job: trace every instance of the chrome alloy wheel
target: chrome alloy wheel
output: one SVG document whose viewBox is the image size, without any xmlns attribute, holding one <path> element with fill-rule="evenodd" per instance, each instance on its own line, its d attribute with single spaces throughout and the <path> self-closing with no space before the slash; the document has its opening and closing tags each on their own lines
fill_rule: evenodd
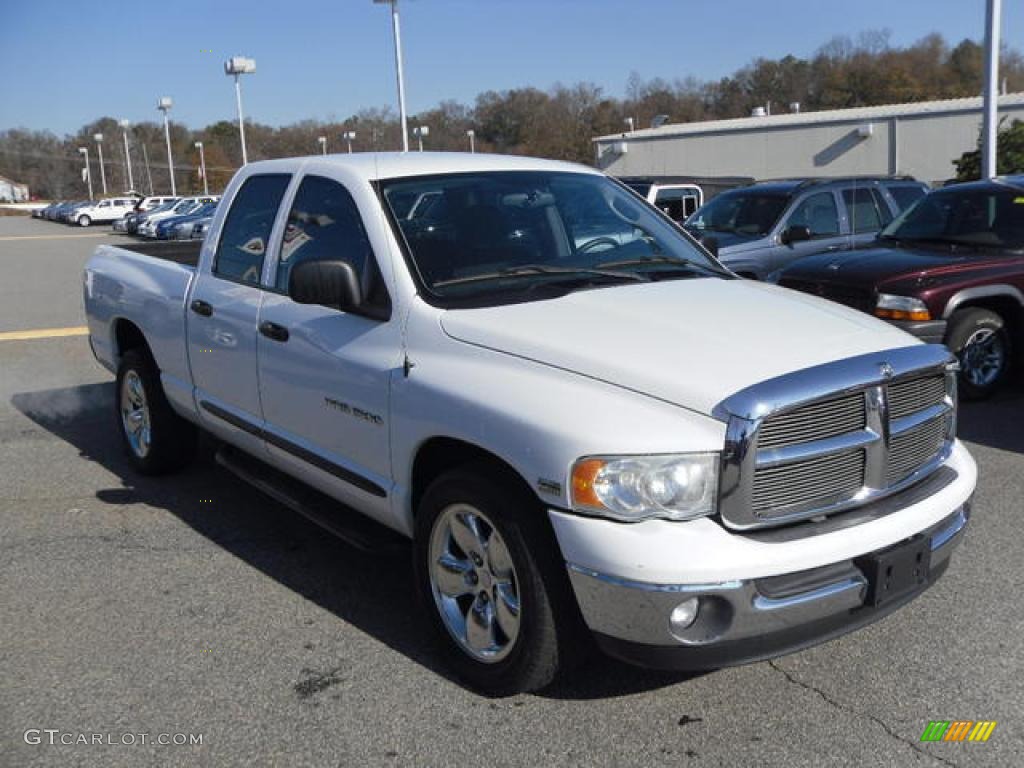
<svg viewBox="0 0 1024 768">
<path fill-rule="evenodd" d="M 150 413 L 141 378 L 135 370 L 128 370 L 123 377 L 120 396 L 120 406 L 123 428 L 131 449 L 137 457 L 144 458 L 148 455 L 151 443 L 151 428 Z"/>
<path fill-rule="evenodd" d="M 465 652 L 475 660 L 485 663 L 495 663 L 505 658 L 513 648 L 520 630 L 519 584 L 508 548 L 495 526 L 481 511 L 467 504 L 453 504 L 442 510 L 434 524 L 430 542 L 428 567 L 433 597 L 446 629 Z"/>
<path fill-rule="evenodd" d="M 972 384 L 979 387 L 988 387 L 999 377 L 1005 367 L 1007 358 L 1005 345 L 1000 334 L 990 328 L 980 328 L 970 336 L 961 351 L 960 358 L 964 376 Z"/>
</svg>

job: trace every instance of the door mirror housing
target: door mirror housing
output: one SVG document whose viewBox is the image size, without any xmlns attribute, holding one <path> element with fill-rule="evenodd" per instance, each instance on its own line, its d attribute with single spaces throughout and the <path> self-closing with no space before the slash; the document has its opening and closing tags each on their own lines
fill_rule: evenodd
<svg viewBox="0 0 1024 768">
<path fill-rule="evenodd" d="M 288 285 L 288 295 L 295 303 L 320 305 L 334 308 L 347 312 L 358 311 L 363 303 L 363 299 L 359 277 L 353 265 L 345 260 L 312 260 L 298 263 L 290 271 Z"/>
<path fill-rule="evenodd" d="M 805 225 L 791 225 L 781 232 L 780 241 L 786 245 L 798 242 L 810 240 L 812 237 L 811 229 Z"/>
</svg>

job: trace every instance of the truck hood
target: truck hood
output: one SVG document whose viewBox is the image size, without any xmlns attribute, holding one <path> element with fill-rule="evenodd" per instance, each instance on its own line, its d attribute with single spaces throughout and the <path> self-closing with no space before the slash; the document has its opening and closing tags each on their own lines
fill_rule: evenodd
<svg viewBox="0 0 1024 768">
<path fill-rule="evenodd" d="M 695 411 L 710 415 L 715 405 L 731 394 L 765 379 L 847 357 L 920 343 L 895 327 L 864 314 L 812 296 L 753 281 L 699 278 L 580 291 L 555 299 L 487 308 L 448 310 L 440 317 L 443 330 L 453 339 L 593 378 Z"/>
<path fill-rule="evenodd" d="M 919 275 L 927 271 L 958 265 L 971 258 L 977 258 L 976 254 L 955 253 L 948 249 L 932 248 L 880 248 L 876 247 L 837 253 L 827 252 L 806 257 L 795 262 L 782 273 L 782 280 L 792 278 L 802 280 L 840 282 L 861 287 L 873 288 L 880 282 L 899 276 Z"/>
</svg>

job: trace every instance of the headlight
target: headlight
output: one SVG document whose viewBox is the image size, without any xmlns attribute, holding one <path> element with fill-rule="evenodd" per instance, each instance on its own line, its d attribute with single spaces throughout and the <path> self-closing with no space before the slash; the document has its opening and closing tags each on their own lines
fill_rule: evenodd
<svg viewBox="0 0 1024 768">
<path fill-rule="evenodd" d="M 685 520 L 713 514 L 716 509 L 719 458 L 717 453 L 644 456 L 602 456 L 581 458 L 573 465 L 571 477 L 571 495 L 573 508 L 580 512 L 626 521 L 660 518 L 672 520 Z"/>
<path fill-rule="evenodd" d="M 891 320 L 931 321 L 930 312 L 923 301 L 916 298 L 893 295 L 883 293 L 878 295 L 874 314 L 879 317 Z"/>
</svg>

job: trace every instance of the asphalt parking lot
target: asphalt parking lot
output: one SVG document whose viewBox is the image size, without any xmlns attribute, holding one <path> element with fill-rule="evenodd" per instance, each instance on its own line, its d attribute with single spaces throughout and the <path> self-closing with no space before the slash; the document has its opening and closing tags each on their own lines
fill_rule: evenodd
<svg viewBox="0 0 1024 768">
<path fill-rule="evenodd" d="M 374 556 L 355 551 L 217 468 L 207 447 L 202 459 L 181 475 L 155 479 L 135 476 L 122 456 L 112 418 L 112 379 L 93 359 L 82 334 L 81 270 L 96 244 L 119 241 L 106 227 L 83 230 L 22 218 L 0 218 L 0 715 L 2 766 L 279 765 L 529 765 L 634 766 L 675 765 L 1024 765 L 1024 426 L 1024 384 L 1017 382 L 991 402 L 963 407 L 959 429 L 981 467 L 974 518 L 948 573 L 933 589 L 892 617 L 850 636 L 780 660 L 693 676 L 646 672 L 598 657 L 548 692 L 497 700 L 479 697 L 449 678 L 423 643 L 413 607 L 409 558 L 404 552 Z M 202 734 L 202 745 L 27 744 L 29 728 L 75 734 Z M 920 743 L 929 720 L 996 720 L 998 724 L 988 743 Z M 15 339 L 9 331 L 59 330 Z"/>
</svg>

